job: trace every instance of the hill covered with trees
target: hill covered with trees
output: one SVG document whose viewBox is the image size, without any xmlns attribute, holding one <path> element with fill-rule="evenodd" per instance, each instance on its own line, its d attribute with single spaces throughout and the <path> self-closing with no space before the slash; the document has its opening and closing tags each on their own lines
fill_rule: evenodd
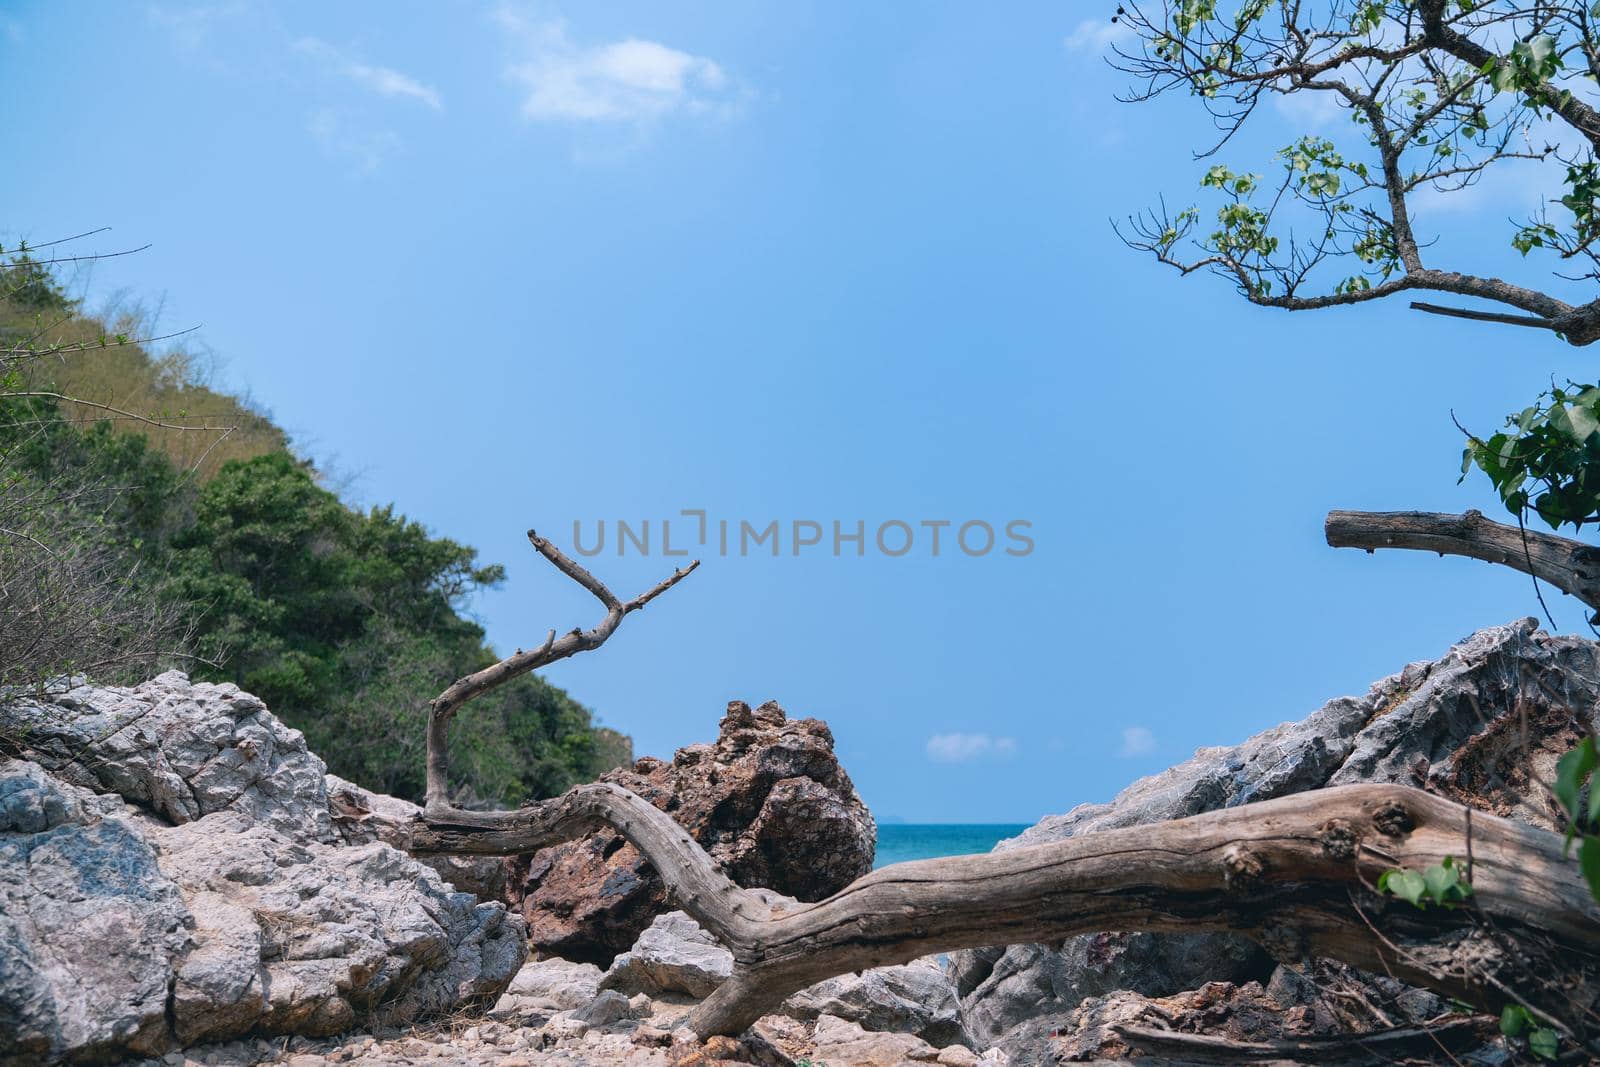
<svg viewBox="0 0 1600 1067">
<path fill-rule="evenodd" d="M 321 484 L 316 466 L 293 451 L 287 434 L 249 402 L 207 386 L 185 354 L 140 343 L 137 316 L 92 316 L 70 299 L 47 263 L 11 255 L 0 274 L 0 349 L 54 352 L 51 358 L 0 363 L 0 491 L 17 515 L 5 515 L 8 582 L 1 593 L 0 685 L 37 685 L 49 677 L 80 672 L 105 680 L 149 674 L 174 664 L 200 679 L 234 682 L 259 696 L 328 760 L 331 770 L 375 790 L 418 799 L 422 795 L 424 725 L 428 701 L 452 680 L 498 659 L 465 609 L 471 594 L 501 581 L 504 569 L 386 506 L 357 510 Z M 558 688 L 534 676 L 484 698 L 452 735 L 452 764 L 464 803 L 510 804 L 553 795 L 630 759 L 631 743 Z M 78 632 L 98 634 L 108 653 L 98 657 Z"/>
</svg>

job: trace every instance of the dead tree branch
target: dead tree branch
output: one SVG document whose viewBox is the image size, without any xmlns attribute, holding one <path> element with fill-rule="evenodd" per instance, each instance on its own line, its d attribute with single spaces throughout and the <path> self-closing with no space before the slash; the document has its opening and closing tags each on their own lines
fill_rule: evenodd
<svg viewBox="0 0 1600 1067">
<path fill-rule="evenodd" d="M 475 821 L 484 815 L 452 807 L 449 801 L 447 735 L 450 721 L 465 703 L 521 675 L 582 652 L 600 648 L 628 614 L 641 609 L 697 568 L 700 561 L 693 561 L 647 591 L 624 603 L 591 573 L 560 551 L 557 547 L 531 529 L 526 533 L 534 548 L 563 573 L 594 595 L 606 609 L 605 617 L 593 629 L 576 628 L 558 637 L 553 629 L 539 648 L 522 650 L 486 668 L 458 679 L 431 702 L 426 738 L 426 811 L 430 819 L 453 825 L 494 825 Z"/>
<path fill-rule="evenodd" d="M 1512 568 L 1550 584 L 1600 612 L 1600 549 L 1575 540 L 1494 522 L 1473 509 L 1459 515 L 1419 512 L 1362 512 L 1338 510 L 1329 512 L 1325 524 L 1326 542 L 1332 547 L 1354 547 L 1372 551 L 1388 548 L 1413 549 L 1472 558 Z"/>
<path fill-rule="evenodd" d="M 1499 975 L 1553 945 L 1538 965 L 1583 976 L 1565 988 L 1589 988 L 1600 967 L 1600 913 L 1556 835 L 1481 813 L 1471 814 L 1474 892 L 1470 908 L 1422 910 L 1375 894 L 1370 887 L 1383 871 L 1400 866 L 1421 870 L 1466 851 L 1467 808 L 1416 789 L 1389 785 L 1360 785 L 1321 790 L 1149 826 L 1125 828 L 1012 851 L 896 864 L 868 874 L 824 901 L 776 910 L 729 880 L 682 827 L 642 798 L 612 784 L 596 783 L 516 812 L 454 814 L 446 820 L 423 815 L 413 827 L 411 848 L 418 853 L 506 854 L 534 850 L 609 825 L 650 860 L 681 906 L 735 955 L 734 975 L 692 1013 L 688 1023 L 699 1036 L 739 1033 L 794 992 L 831 976 L 963 948 L 1054 941 L 1078 933 L 1102 931 L 1229 931 L 1253 937 L 1283 960 L 1321 956 L 1376 970 L 1488 1008 L 1500 1006 Z M 1555 996 L 1539 1007 L 1559 1019 L 1573 1016 L 1574 1005 Z"/>
</svg>

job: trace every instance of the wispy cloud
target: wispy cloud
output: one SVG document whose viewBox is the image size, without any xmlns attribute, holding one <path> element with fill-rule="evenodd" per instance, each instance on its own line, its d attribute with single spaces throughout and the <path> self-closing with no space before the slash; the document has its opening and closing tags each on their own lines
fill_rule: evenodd
<svg viewBox="0 0 1600 1067">
<path fill-rule="evenodd" d="M 304 37 L 294 43 L 295 50 L 313 58 L 334 73 L 379 96 L 414 99 L 437 111 L 443 111 L 443 102 L 438 90 L 406 74 L 388 67 L 372 65 L 357 59 L 331 44 L 313 37 Z"/>
<path fill-rule="evenodd" d="M 314 111 L 307 122 L 307 130 L 323 152 L 332 158 L 349 164 L 357 175 L 366 175 L 376 171 L 387 158 L 400 148 L 402 143 L 399 137 L 390 131 L 367 129 L 351 122 L 339 112 L 329 107 Z"/>
<path fill-rule="evenodd" d="M 936 762 L 947 763 L 967 762 L 987 757 L 999 757 L 1012 755 L 1016 748 L 1015 740 L 1009 737 L 993 737 L 986 733 L 967 733 L 956 732 L 933 735 L 926 743 L 926 752 L 929 758 Z"/>
<path fill-rule="evenodd" d="M 715 61 L 648 40 L 633 38 L 592 46 L 579 46 L 569 38 L 564 20 L 532 21 L 510 8 L 502 8 L 497 16 L 502 26 L 518 38 L 520 58 L 509 67 L 508 76 L 522 91 L 521 113 L 529 120 L 599 123 L 645 122 L 676 114 L 725 117 L 738 112 L 747 94 Z"/>
<path fill-rule="evenodd" d="M 1103 17 L 1082 20 L 1064 39 L 1064 46 L 1068 52 L 1102 54 L 1114 45 L 1129 42 L 1134 36 L 1133 31 L 1123 22 L 1113 23 Z"/>
<path fill-rule="evenodd" d="M 1123 757 L 1137 757 L 1147 755 L 1155 751 L 1156 745 L 1156 740 L 1152 731 L 1145 727 L 1139 726 L 1125 728 L 1122 732 L 1122 744 L 1119 754 Z"/>
<path fill-rule="evenodd" d="M 145 10 L 151 21 L 166 30 L 177 47 L 185 51 L 198 51 L 208 44 L 211 33 L 219 23 L 244 13 L 242 3 L 234 1 L 190 6 L 181 9 L 164 5 L 152 5 Z"/>
</svg>

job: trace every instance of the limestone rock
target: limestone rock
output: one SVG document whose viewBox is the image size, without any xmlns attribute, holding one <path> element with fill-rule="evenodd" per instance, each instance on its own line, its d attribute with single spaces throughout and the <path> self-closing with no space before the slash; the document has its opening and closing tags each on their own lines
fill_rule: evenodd
<svg viewBox="0 0 1600 1067">
<path fill-rule="evenodd" d="M 1600 655 L 1594 641 L 1542 634 L 1533 618 L 1473 633 L 1436 661 L 1418 662 L 1374 684 L 1365 696 L 1336 698 L 1305 719 L 1265 731 L 1236 746 L 1200 749 L 1192 759 L 1131 785 L 1109 803 L 1080 805 L 1064 815 L 1049 817 L 996 849 L 1039 844 L 1085 833 L 1167 820 L 1326 786 L 1376 781 L 1418 785 L 1481 809 L 1554 829 L 1559 817 L 1537 780 L 1553 778 L 1554 761 L 1600 722 Z M 951 964 L 969 1034 L 991 1044 L 1024 1025 L 1045 1035 L 1070 1020 L 1080 1001 L 1121 989 L 1156 998 L 1212 982 L 1268 981 L 1275 965 L 1252 943 L 1225 935 L 1100 934 L 1071 938 L 1058 948 L 1028 945 L 953 953 Z M 1534 744 L 1531 755 L 1519 748 L 1524 712 Z"/>
<path fill-rule="evenodd" d="M 192 821 L 213 812 L 231 810 L 292 836 L 328 841 L 332 835 L 322 761 L 307 750 L 303 734 L 284 725 L 257 698 L 230 684 L 191 683 L 182 672 L 170 671 L 134 688 L 81 686 L 42 702 L 21 696 L 0 704 L 0 734 L 24 737 L 29 757 L 66 781 L 103 793 L 114 793 L 174 824 Z"/>
<path fill-rule="evenodd" d="M 908 1034 L 870 1032 L 856 1023 L 824 1014 L 817 1021 L 813 1039 L 815 1043 L 815 1062 L 863 1067 L 896 1067 L 908 1063 L 936 1063 L 941 1052 L 918 1037 Z"/>
<path fill-rule="evenodd" d="M 422 813 L 419 806 L 403 799 L 370 791 L 329 772 L 325 778 L 333 830 L 339 839 L 351 844 L 381 841 L 404 851 L 409 848 L 413 821 Z M 438 872 L 449 884 L 482 900 L 503 900 L 507 889 L 505 862 L 500 857 L 433 854 L 417 858 Z"/>
<path fill-rule="evenodd" d="M 616 958 L 600 983 L 601 988 L 630 994 L 680 992 L 699 998 L 706 997 L 731 975 L 733 955 L 685 913 L 675 911 L 658 916 L 629 950 Z"/>
<path fill-rule="evenodd" d="M 555 958 L 527 961 L 508 986 L 507 994 L 534 998 L 548 1003 L 560 1010 L 576 1009 L 592 1001 L 598 993 L 602 973 L 596 965 Z"/>
<path fill-rule="evenodd" d="M 936 957 L 926 957 L 901 966 L 882 967 L 828 979 L 790 997 L 780 1010 L 798 1019 L 813 1019 L 825 1015 L 856 1023 L 868 1031 L 886 1031 L 912 1034 L 935 1046 L 971 1044 L 963 1028 L 956 990 Z"/>
<path fill-rule="evenodd" d="M 0 1066 L 60 1058 L 108 1061 L 251 1033 L 321 1035 L 349 1028 L 359 1021 L 402 1023 L 494 1000 L 517 972 L 526 952 L 521 920 L 502 906 L 451 890 L 434 871 L 378 839 L 351 846 L 334 830 L 321 762 L 254 698 L 230 686 L 195 685 L 174 671 L 133 689 L 84 686 L 46 703 L 27 699 L 0 707 L 0 729 L 28 758 L 0 762 Z"/>
<path fill-rule="evenodd" d="M 602 777 L 644 796 L 683 825 L 737 883 L 747 887 L 767 887 L 802 900 L 820 900 L 871 869 L 875 845 L 876 826 L 833 752 L 833 738 L 825 723 L 812 719 L 790 720 L 775 702 L 754 709 L 737 701 L 729 704 L 716 743 L 691 745 L 679 750 L 670 763 L 647 757 Z M 604 831 L 585 839 L 548 848 L 521 860 L 511 882 L 510 898 L 527 919 L 531 944 L 543 952 L 605 965 L 626 949 L 666 906 L 665 888 L 634 848 L 617 835 Z"/>
<path fill-rule="evenodd" d="M 177 886 L 159 869 L 156 850 L 129 818 L 97 816 L 93 795 L 52 778 L 34 763 L 11 761 L 0 767 L 0 1012 L 0 1065 L 41 1063 L 68 1049 L 87 1057 L 114 1059 L 123 1051 L 150 1055 L 168 1048 L 166 1007 L 174 963 L 188 944 L 189 915 Z"/>
</svg>

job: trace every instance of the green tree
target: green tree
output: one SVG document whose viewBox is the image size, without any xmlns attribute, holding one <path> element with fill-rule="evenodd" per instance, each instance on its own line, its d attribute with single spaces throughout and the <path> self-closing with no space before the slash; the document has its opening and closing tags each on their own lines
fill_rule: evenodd
<svg viewBox="0 0 1600 1067">
<path fill-rule="evenodd" d="M 355 512 L 318 483 L 314 467 L 289 453 L 282 432 L 268 424 L 231 460 L 199 463 L 148 420 L 80 419 L 88 407 L 53 388 L 34 388 L 33 363 L 19 354 L 0 393 L 0 686 L 34 683 L 82 671 L 104 680 L 136 680 L 173 661 L 203 679 L 232 681 L 260 696 L 342 775 L 370 788 L 421 799 L 424 780 L 424 731 L 428 701 L 449 681 L 497 661 L 480 628 L 463 613 L 470 596 L 503 580 L 503 568 L 479 563 L 474 549 L 430 533 L 388 506 Z M 553 795 L 628 758 L 627 738 L 595 727 L 590 712 L 536 676 L 484 697 L 450 740 L 462 803 L 506 804 Z M 97 337 L 101 331 L 64 296 L 44 261 L 19 259 L 12 301 L 0 291 L 0 332 L 12 338 Z M 137 344 L 112 340 L 110 358 L 91 341 L 55 343 L 55 355 L 94 356 L 72 380 L 90 390 L 139 391 L 165 374 L 162 361 Z M 239 414 L 230 398 L 179 382 L 175 392 Z"/>
</svg>

